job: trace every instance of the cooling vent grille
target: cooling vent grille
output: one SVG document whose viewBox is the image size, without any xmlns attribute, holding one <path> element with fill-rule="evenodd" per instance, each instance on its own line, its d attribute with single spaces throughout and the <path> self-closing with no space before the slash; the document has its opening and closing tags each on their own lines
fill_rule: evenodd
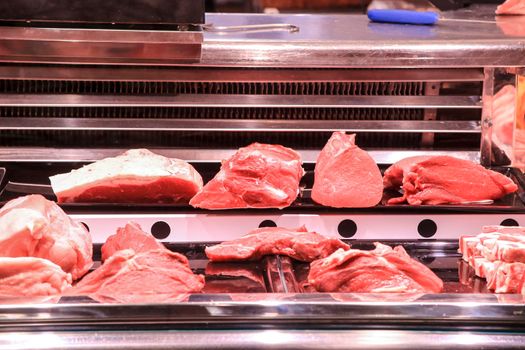
<svg viewBox="0 0 525 350">
<path fill-rule="evenodd" d="M 133 82 L 111 81 L 60 81 L 48 80 L 44 81 L 24 80 L 0 80 L 0 93 L 24 93 L 31 94 L 35 93 L 50 94 L 109 94 L 132 95 L 163 95 L 186 94 L 257 94 L 280 95 L 376 95 L 380 96 L 393 95 L 424 95 L 424 82 L 375 82 L 371 83 L 363 82 L 272 82 L 236 82 L 232 83 L 224 82 Z"/>
</svg>

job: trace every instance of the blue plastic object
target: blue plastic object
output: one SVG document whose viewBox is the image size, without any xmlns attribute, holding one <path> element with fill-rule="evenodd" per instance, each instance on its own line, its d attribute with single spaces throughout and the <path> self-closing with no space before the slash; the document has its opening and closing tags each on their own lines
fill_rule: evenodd
<svg viewBox="0 0 525 350">
<path fill-rule="evenodd" d="M 369 10 L 367 14 L 369 19 L 374 22 L 387 23 L 409 24 L 420 25 L 433 25 L 437 23 L 439 19 L 439 14 L 430 11 L 426 12 L 403 10 L 386 10 L 379 9 L 375 10 Z"/>
</svg>

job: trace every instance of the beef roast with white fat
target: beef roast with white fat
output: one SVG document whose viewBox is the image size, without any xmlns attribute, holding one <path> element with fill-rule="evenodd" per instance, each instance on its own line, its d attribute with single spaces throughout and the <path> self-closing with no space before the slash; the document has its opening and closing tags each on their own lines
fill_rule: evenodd
<svg viewBox="0 0 525 350">
<path fill-rule="evenodd" d="M 50 177 L 51 184 L 59 202 L 73 202 L 138 203 L 187 203 L 202 188 L 203 182 L 199 173 L 188 163 L 179 159 L 169 158 L 156 154 L 145 149 L 134 149 L 115 157 L 106 158 L 67 173 Z"/>
<path fill-rule="evenodd" d="M 277 145 L 254 143 L 246 147 L 241 148 L 232 156 L 223 162 L 219 173 L 210 181 L 204 187 L 189 203 L 196 208 L 212 209 L 257 208 L 282 208 L 287 207 L 294 202 L 299 192 L 299 181 L 304 174 L 300 155 L 292 149 Z"/>
<path fill-rule="evenodd" d="M 382 175 L 377 165 L 367 152 L 356 146 L 355 141 L 355 134 L 347 135 L 343 132 L 334 132 L 320 153 L 315 168 L 315 177 L 311 195 L 313 200 L 318 203 L 327 206 L 341 208 L 348 208 L 371 207 L 377 205 L 381 200 L 383 192 Z"/>
<path fill-rule="evenodd" d="M 308 262 L 328 256 L 337 249 L 348 250 L 349 246 L 338 239 L 325 237 L 315 232 L 309 232 L 304 226 L 297 229 L 289 229 L 278 227 L 271 227 L 255 229 L 241 238 L 208 247 L 204 250 L 207 256 L 211 261 L 234 261 L 257 260 L 266 255 L 285 255 L 298 260 Z"/>
<path fill-rule="evenodd" d="M 92 241 L 89 233 L 84 226 L 74 221 L 55 203 L 39 195 L 31 195 L 20 197 L 9 202 L 0 209 L 0 256 L 7 257 L 34 257 L 45 258 L 58 265 L 66 272 L 71 274 L 74 281 L 84 275 L 92 267 Z"/>
<path fill-rule="evenodd" d="M 347 251 L 339 250 L 326 258 L 312 262 L 308 278 L 308 282 L 318 291 L 324 292 L 377 293 L 385 292 L 398 293 L 439 293 L 443 287 L 443 282 L 427 267 L 411 258 L 401 246 L 393 248 L 376 242 L 376 249 L 372 251 L 367 251 L 352 249 Z"/>
</svg>

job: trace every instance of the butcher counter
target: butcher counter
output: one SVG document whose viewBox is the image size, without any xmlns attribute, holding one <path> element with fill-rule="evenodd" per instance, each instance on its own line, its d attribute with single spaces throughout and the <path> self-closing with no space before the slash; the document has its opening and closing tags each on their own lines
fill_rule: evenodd
<svg viewBox="0 0 525 350">
<path fill-rule="evenodd" d="M 116 348 L 181 349 L 353 349 L 370 348 L 389 349 L 522 348 L 525 343 L 524 297 L 519 294 L 492 294 L 462 261 L 457 251 L 460 234 L 478 234 L 483 225 L 525 225 L 525 146 L 522 135 L 525 130 L 525 17 L 494 17 L 494 7 L 480 6 L 443 14 L 444 19 L 433 27 L 372 23 L 363 15 L 206 14 L 204 23 L 171 28 L 52 25 L 1 25 L 0 32 L 0 197 L 1 203 L 21 195 L 38 192 L 53 200 L 48 177 L 138 146 L 191 162 L 208 181 L 217 171 L 221 162 L 238 148 L 257 141 L 291 146 L 301 154 L 306 172 L 301 199 L 287 209 L 208 211 L 182 206 L 158 205 L 64 204 L 61 208 L 89 229 L 94 244 L 95 260 L 100 260 L 100 245 L 128 220 L 137 222 L 172 250 L 188 256 L 192 270 L 206 275 L 209 292 L 188 295 L 182 302 L 165 304 L 103 304 L 84 296 L 43 299 L 3 299 L 0 308 L 0 349 L 112 349 Z M 369 152 L 381 169 L 407 156 L 444 154 L 471 160 L 509 176 L 520 187 L 516 193 L 494 203 L 420 207 L 380 205 L 364 209 L 336 209 L 316 206 L 309 197 L 315 160 L 331 132 L 337 130 L 355 133 L 360 146 Z M 241 236 L 257 226 L 307 227 L 366 249 L 374 241 L 403 246 L 412 257 L 430 267 L 445 283 L 443 294 L 366 294 L 310 293 L 302 287 L 308 267 L 281 256 L 270 256 L 249 267 L 237 265 L 235 273 L 211 273 L 203 250 L 207 245 Z"/>
</svg>

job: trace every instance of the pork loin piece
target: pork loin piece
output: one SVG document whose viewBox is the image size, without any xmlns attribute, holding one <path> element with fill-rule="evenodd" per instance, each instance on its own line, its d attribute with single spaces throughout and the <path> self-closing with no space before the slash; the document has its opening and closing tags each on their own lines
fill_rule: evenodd
<svg viewBox="0 0 525 350">
<path fill-rule="evenodd" d="M 443 282 L 426 266 L 412 259 L 401 246 L 393 248 L 376 242 L 376 249 L 372 251 L 357 250 L 353 249 L 346 251 L 340 249 L 325 259 L 317 260 L 311 264 L 308 281 L 318 292 L 347 292 L 370 293 L 386 292 L 399 293 L 439 293 L 443 287 Z"/>
<path fill-rule="evenodd" d="M 71 275 L 63 271 L 61 267 L 45 259 L 30 257 L 20 257 L 14 258 L 4 257 L 0 257 L 0 297 L 18 297 L 47 296 L 60 295 L 64 290 L 70 286 L 72 281 Z"/>
<path fill-rule="evenodd" d="M 204 276 L 192 274 L 187 258 L 180 254 L 172 252 L 166 249 L 154 250 L 136 253 L 131 249 L 118 251 L 106 260 L 104 264 L 81 280 L 68 294 L 73 295 L 87 295 L 100 302 L 117 303 L 144 303 L 173 302 L 180 301 L 186 298 L 188 294 L 200 292 L 204 285 Z"/>
<path fill-rule="evenodd" d="M 260 208 L 284 208 L 293 203 L 299 192 L 299 181 L 304 174 L 300 155 L 292 149 L 277 145 L 254 143 L 246 147 L 241 148 L 231 157 L 223 162 L 219 172 L 190 202 L 191 206 L 207 209 Z"/>
<path fill-rule="evenodd" d="M 327 238 L 315 232 L 308 232 L 304 226 L 297 229 L 289 229 L 278 227 L 259 228 L 252 231 L 241 238 L 206 248 L 205 252 L 210 261 L 234 261 L 257 260 L 266 255 L 285 255 L 297 260 L 309 262 L 318 259 L 326 257 L 338 249 L 348 250 L 349 246 L 338 239 L 332 238 Z"/>
<path fill-rule="evenodd" d="M 313 200 L 322 205 L 340 208 L 345 207 L 349 208 L 370 207 L 377 205 L 381 200 L 383 192 L 382 176 L 378 166 L 368 153 L 355 145 L 355 134 L 347 135 L 343 132 L 334 132 L 319 155 L 315 168 L 315 177 L 311 195 Z"/>
<path fill-rule="evenodd" d="M 39 195 L 31 195 L 20 197 L 9 202 L 0 210 L 0 256 L 7 257 L 34 257 L 45 258 L 58 265 L 66 272 L 71 274 L 74 281 L 84 275 L 92 267 L 92 239 L 85 227 L 69 218 L 56 203 L 50 201 Z"/>
<path fill-rule="evenodd" d="M 403 196 L 390 199 L 387 204 L 397 204 L 407 202 L 411 205 L 421 205 L 456 204 L 464 202 L 499 199 L 508 194 L 517 191 L 517 186 L 510 178 L 491 170 L 486 169 L 480 165 L 469 161 L 447 156 L 436 156 L 412 164 L 407 171 L 403 171 Z M 396 183 L 395 179 L 386 175 L 383 183 Z M 395 173 L 399 175 L 399 171 L 388 171 L 384 174 Z M 407 165 L 401 167 L 406 169 Z M 392 168 L 397 166 L 393 164 Z"/>
<path fill-rule="evenodd" d="M 388 168 L 386 170 L 383 177 L 383 184 L 384 188 L 389 189 L 389 188 L 398 189 L 402 187 L 405 174 L 408 174 L 411 167 L 415 164 L 428 159 L 432 158 L 432 156 L 414 156 L 412 157 L 405 158 L 395 163 Z"/>
<path fill-rule="evenodd" d="M 145 232 L 141 229 L 140 225 L 134 222 L 129 222 L 126 226 L 117 229 L 117 233 L 109 237 L 101 248 L 102 256 L 102 261 L 106 260 L 116 252 L 121 250 L 132 249 L 137 253 L 152 250 L 165 249 L 164 245 L 149 233 Z"/>
<path fill-rule="evenodd" d="M 51 185 L 60 203 L 68 202 L 119 203 L 187 203 L 203 186 L 202 176 L 188 163 L 179 159 L 165 157 L 151 152 L 145 149 L 134 149 L 115 157 L 103 159 L 71 172 L 50 177 Z"/>
</svg>

